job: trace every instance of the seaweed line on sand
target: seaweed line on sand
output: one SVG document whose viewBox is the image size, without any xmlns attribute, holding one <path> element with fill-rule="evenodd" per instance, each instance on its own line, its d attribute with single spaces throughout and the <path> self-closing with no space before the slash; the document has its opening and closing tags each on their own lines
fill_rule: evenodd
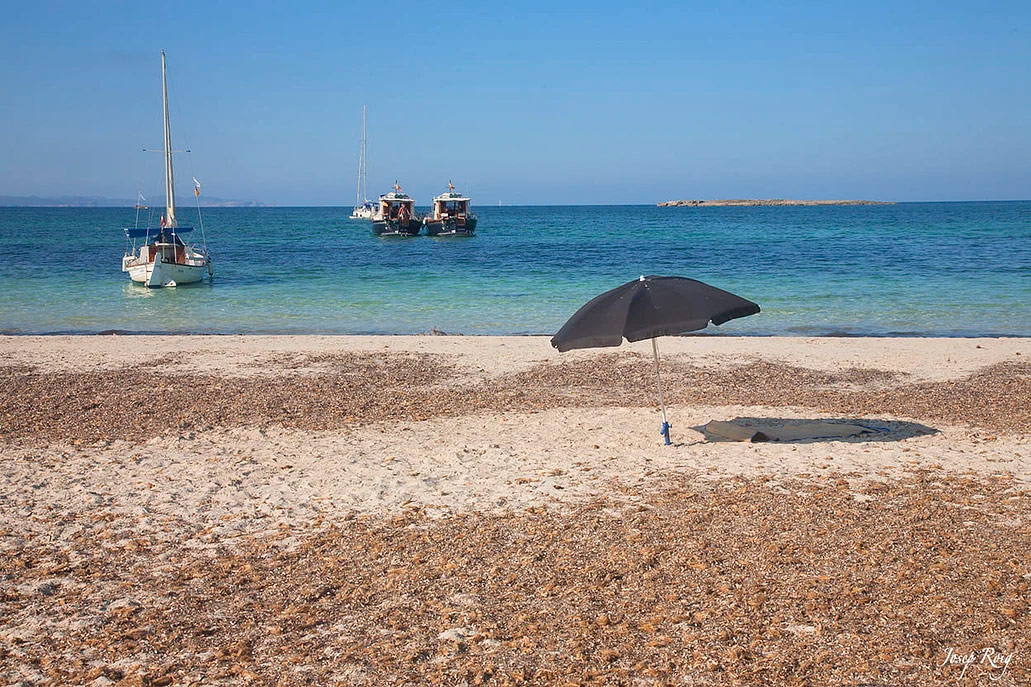
<svg viewBox="0 0 1031 687">
<path fill-rule="evenodd" d="M 457 369 L 457 357 L 358 353 L 308 357 L 290 364 L 323 366 L 317 374 L 292 374 L 288 368 L 270 375 L 236 377 L 163 371 L 150 365 L 88 373 L 39 372 L 20 368 L 9 370 L 0 380 L 0 440 L 144 440 L 156 434 L 218 427 L 279 425 L 290 428 L 324 430 L 386 420 L 413 420 L 487 412 L 530 412 L 559 407 L 612 406 L 642 407 L 655 405 L 654 376 L 650 361 L 634 354 L 612 354 L 554 364 L 542 364 L 530 370 L 490 379 L 472 380 Z M 997 363 L 958 380 L 912 383 L 897 373 L 854 369 L 832 374 L 763 360 L 717 370 L 673 361 L 664 364 L 663 373 L 669 404 L 792 406 L 860 416 L 875 413 L 969 425 L 1002 432 L 1031 433 L 1031 364 Z"/>
</svg>

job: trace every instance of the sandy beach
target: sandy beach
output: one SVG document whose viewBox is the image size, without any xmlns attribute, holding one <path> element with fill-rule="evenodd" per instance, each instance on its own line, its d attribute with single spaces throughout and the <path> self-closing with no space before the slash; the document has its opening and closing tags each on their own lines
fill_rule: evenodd
<svg viewBox="0 0 1031 687">
<path fill-rule="evenodd" d="M 977 653 L 961 684 L 1025 684 L 1031 673 L 1031 339 L 682 337 L 661 339 L 662 371 L 674 445 L 662 446 L 650 342 L 559 355 L 543 337 L 0 336 L 0 672 L 10 685 L 595 684 L 942 684 L 961 677 L 955 657 Z M 757 426 L 848 422 L 871 430 L 851 439 L 756 443 L 720 440 L 702 428 L 713 419 Z"/>
</svg>

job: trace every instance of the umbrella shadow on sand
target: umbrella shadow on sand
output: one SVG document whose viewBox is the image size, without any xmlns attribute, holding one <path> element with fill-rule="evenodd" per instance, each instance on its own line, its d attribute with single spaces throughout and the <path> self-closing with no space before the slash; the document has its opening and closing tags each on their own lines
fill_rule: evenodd
<svg viewBox="0 0 1031 687">
<path fill-rule="evenodd" d="M 841 418 L 819 419 L 738 417 L 728 421 L 714 421 L 691 428 L 705 436 L 704 440 L 695 443 L 742 442 L 811 443 L 837 441 L 853 443 L 899 441 L 922 436 L 937 434 L 939 430 L 919 423 L 871 418 Z"/>
</svg>

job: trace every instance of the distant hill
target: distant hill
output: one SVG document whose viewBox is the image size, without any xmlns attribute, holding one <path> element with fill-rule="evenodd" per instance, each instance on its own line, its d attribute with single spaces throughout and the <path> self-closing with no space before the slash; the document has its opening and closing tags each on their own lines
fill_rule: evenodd
<svg viewBox="0 0 1031 687">
<path fill-rule="evenodd" d="M 18 196 L 0 195 L 0 207 L 131 207 L 135 205 L 135 200 L 129 199 L 115 199 L 97 196 L 74 196 L 70 195 L 56 196 Z M 271 204 L 247 200 L 231 200 L 201 195 L 199 204 L 203 207 L 270 207 Z M 186 207 L 193 204 L 193 199 L 189 198 L 188 202 L 180 202 L 179 205 Z M 162 199 L 153 206 L 162 207 Z"/>
<path fill-rule="evenodd" d="M 801 200 L 779 199 L 726 199 L 722 200 L 674 200 L 657 203 L 658 207 L 730 207 L 753 206 L 775 207 L 780 206 L 823 206 L 892 205 L 896 203 L 892 202 L 861 200 Z"/>
</svg>

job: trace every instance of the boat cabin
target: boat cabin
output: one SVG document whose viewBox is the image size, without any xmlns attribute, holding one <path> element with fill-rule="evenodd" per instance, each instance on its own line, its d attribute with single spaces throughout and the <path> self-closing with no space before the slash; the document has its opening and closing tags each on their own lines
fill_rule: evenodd
<svg viewBox="0 0 1031 687">
<path fill-rule="evenodd" d="M 167 243 L 145 245 L 141 250 L 141 258 L 147 262 L 154 262 L 160 253 L 163 262 L 168 263 L 186 264 L 185 249 L 184 245 L 179 245 Z"/>
<path fill-rule="evenodd" d="M 132 246 L 127 246 L 126 254 L 136 256 L 143 263 L 153 263 L 160 254 L 164 263 L 193 264 L 192 260 L 188 261 L 188 250 L 180 235 L 189 233 L 193 231 L 193 227 L 181 227 L 171 231 L 165 228 L 141 228 L 125 229 L 127 241 Z M 137 252 L 135 239 L 143 238 L 144 242 L 139 247 Z"/>
<path fill-rule="evenodd" d="M 387 221 L 402 220 L 410 220 L 415 218 L 414 206 L 415 200 L 404 193 L 398 192 L 393 192 L 379 196 L 379 206 L 376 219 Z"/>
<path fill-rule="evenodd" d="M 456 192 L 450 192 L 434 198 L 433 213 L 433 219 L 442 220 L 464 218 L 468 215 L 470 198 L 463 196 Z"/>
</svg>

